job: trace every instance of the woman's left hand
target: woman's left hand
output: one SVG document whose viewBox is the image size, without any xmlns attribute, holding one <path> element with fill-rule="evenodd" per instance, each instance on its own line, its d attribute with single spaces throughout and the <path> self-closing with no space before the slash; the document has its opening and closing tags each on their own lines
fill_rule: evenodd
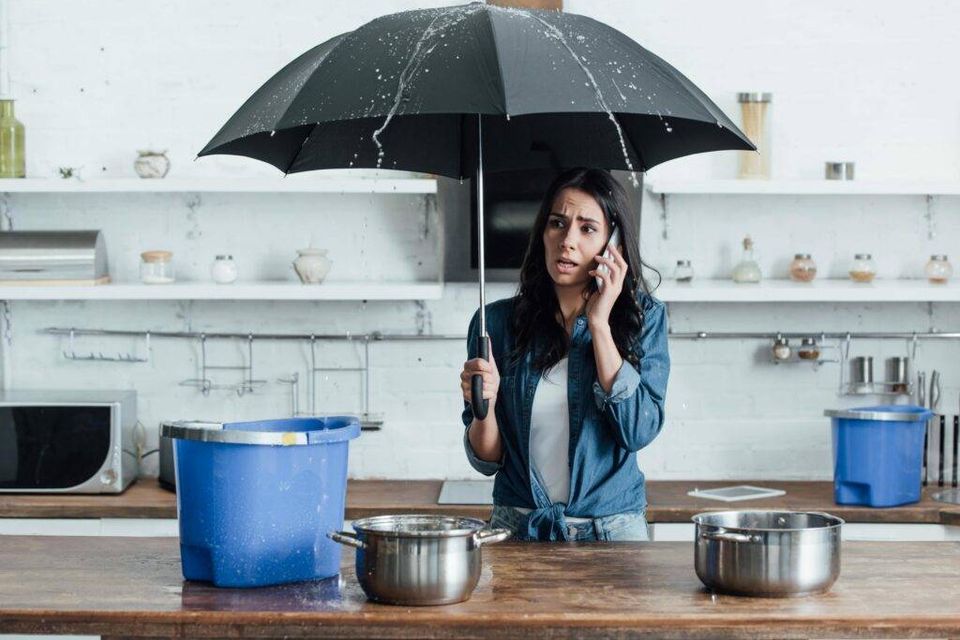
<svg viewBox="0 0 960 640">
<path fill-rule="evenodd" d="M 588 272 L 592 276 L 599 276 L 604 283 L 602 288 L 592 294 L 586 304 L 586 312 L 588 323 L 592 326 L 608 325 L 611 311 L 622 290 L 628 266 L 617 246 L 610 246 L 611 258 L 607 259 L 598 254 L 595 259 L 600 264 L 604 264 L 610 269 L 606 272 L 595 269 Z"/>
</svg>

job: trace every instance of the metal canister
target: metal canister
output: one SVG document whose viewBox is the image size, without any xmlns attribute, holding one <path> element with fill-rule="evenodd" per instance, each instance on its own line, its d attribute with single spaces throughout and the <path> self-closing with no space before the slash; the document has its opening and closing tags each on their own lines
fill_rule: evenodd
<svg viewBox="0 0 960 640">
<path fill-rule="evenodd" d="M 828 180 L 853 180 L 854 176 L 855 162 L 839 162 L 829 161 L 825 163 L 825 178 Z"/>
</svg>

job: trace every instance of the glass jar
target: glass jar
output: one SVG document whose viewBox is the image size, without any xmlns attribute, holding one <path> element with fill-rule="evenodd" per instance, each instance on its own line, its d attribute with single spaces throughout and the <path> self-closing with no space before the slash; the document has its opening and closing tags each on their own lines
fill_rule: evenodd
<svg viewBox="0 0 960 640">
<path fill-rule="evenodd" d="M 753 242 L 748 234 L 743 241 L 743 251 L 741 260 L 735 267 L 731 275 L 733 280 L 738 283 L 756 283 L 761 280 L 762 274 L 759 265 L 754 258 Z"/>
<path fill-rule="evenodd" d="M 946 255 L 940 254 L 936 254 L 931 256 L 925 267 L 925 274 L 930 283 L 939 284 L 943 284 L 947 283 L 953 273 L 953 269 Z"/>
<path fill-rule="evenodd" d="M 163 250 L 152 250 L 141 253 L 140 275 L 141 282 L 145 284 L 169 284 L 175 282 L 174 271 L 174 266 L 172 260 L 172 252 Z"/>
<path fill-rule="evenodd" d="M 876 274 L 876 266 L 870 254 L 862 253 L 864 254 L 855 254 L 854 260 L 849 270 L 849 276 L 852 281 L 860 283 L 868 283 L 872 281 Z"/>
<path fill-rule="evenodd" d="M 791 353 L 791 349 L 789 345 L 789 340 L 786 338 L 777 336 L 772 348 L 772 354 L 775 360 L 780 361 L 784 361 L 789 360 Z"/>
<path fill-rule="evenodd" d="M 800 346 L 797 352 L 798 358 L 805 360 L 815 360 L 819 359 L 820 353 L 820 348 L 815 338 L 803 338 Z"/>
<path fill-rule="evenodd" d="M 794 281 L 799 282 L 810 282 L 815 279 L 817 271 L 817 266 L 810 254 L 795 254 L 794 258 L 789 267 L 790 278 Z"/>
<path fill-rule="evenodd" d="M 738 94 L 738 101 L 741 105 L 742 125 L 742 130 L 749 140 L 757 147 L 756 151 L 739 151 L 739 168 L 738 177 L 742 179 L 769 179 L 771 174 L 771 146 L 770 105 L 772 101 L 772 93 L 749 92 Z"/>
<path fill-rule="evenodd" d="M 0 102 L 0 178 L 25 178 L 25 126 L 14 117 L 14 100 L 3 98 Z"/>
<path fill-rule="evenodd" d="M 166 155 L 166 151 L 161 152 L 148 150 L 138 150 L 138 156 L 134 163 L 135 170 L 139 177 L 146 179 L 155 179 L 165 177 L 169 171 L 170 167 L 170 160 Z"/>
<path fill-rule="evenodd" d="M 687 283 L 691 282 L 694 276 L 694 271 L 690 260 L 677 260 L 674 276 L 677 283 Z"/>
<path fill-rule="evenodd" d="M 211 276 L 214 281 L 219 284 L 229 284 L 235 282 L 238 276 L 238 270 L 232 255 L 224 254 L 217 255 L 211 266 Z"/>
</svg>

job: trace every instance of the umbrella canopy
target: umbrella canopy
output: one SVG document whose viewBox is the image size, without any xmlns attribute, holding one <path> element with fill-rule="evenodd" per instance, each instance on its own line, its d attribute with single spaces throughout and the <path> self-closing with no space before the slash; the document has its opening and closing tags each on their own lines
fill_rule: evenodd
<svg viewBox="0 0 960 640">
<path fill-rule="evenodd" d="M 707 151 L 755 148 L 722 111 L 685 76 L 620 32 L 591 18 L 568 13 L 507 9 L 476 3 L 462 6 L 411 11 L 384 16 L 309 50 L 273 76 L 245 103 L 198 155 L 231 154 L 260 159 L 287 173 L 330 168 L 377 168 L 419 171 L 461 178 L 474 176 L 478 168 L 478 118 L 482 117 L 483 169 L 491 171 L 582 166 L 641 171 L 673 158 Z"/>
</svg>

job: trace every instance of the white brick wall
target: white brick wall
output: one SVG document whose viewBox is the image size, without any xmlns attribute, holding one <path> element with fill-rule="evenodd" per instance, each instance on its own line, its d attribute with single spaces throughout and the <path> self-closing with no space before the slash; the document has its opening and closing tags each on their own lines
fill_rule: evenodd
<svg viewBox="0 0 960 640">
<path fill-rule="evenodd" d="M 193 162 L 194 155 L 241 102 L 275 70 L 310 46 L 389 11 L 433 3 L 385 1 L 363 3 L 235 0 L 228 3 L 11 0 L 10 77 L 20 119 L 27 125 L 28 174 L 53 178 L 58 166 L 80 166 L 83 178 L 132 177 L 137 148 L 170 149 L 172 176 L 276 175 L 267 165 L 239 158 L 215 157 Z M 943 62 L 959 58 L 960 45 L 953 32 L 960 8 L 949 2 L 927 2 L 908 8 L 896 2 L 650 2 L 568 0 L 566 8 L 608 21 L 672 62 L 737 118 L 735 91 L 760 89 L 774 91 L 775 174 L 782 177 L 818 178 L 827 159 L 855 159 L 860 179 L 957 179 L 960 172 L 960 88 L 943 80 Z M 205 279 L 212 255 L 229 250 L 240 264 L 242 277 L 289 278 L 294 250 L 310 241 L 330 249 L 333 279 L 431 279 L 438 271 L 436 216 L 425 219 L 421 196 L 251 195 L 106 194 L 75 196 L 8 195 L 3 202 L 17 229 L 100 228 L 106 234 L 111 271 L 118 280 L 136 278 L 137 254 L 145 248 L 171 248 L 182 279 Z M 11 387 L 136 388 L 151 444 L 160 420 L 174 418 L 250 419 L 288 415 L 290 388 L 275 381 L 310 366 L 303 344 L 256 344 L 256 375 L 271 382 L 250 396 L 215 391 L 208 399 L 178 382 L 197 375 L 197 345 L 156 339 L 151 363 L 126 365 L 64 361 L 64 341 L 37 332 L 48 325 L 137 329 L 303 332 L 416 332 L 419 307 L 413 302 L 359 303 L 100 302 L 12 303 Z M 837 366 L 773 366 L 764 359 L 767 345 L 749 341 L 692 343 L 672 342 L 673 368 L 664 434 L 640 456 L 642 467 L 654 478 L 829 478 L 830 437 L 823 409 L 858 402 L 836 396 Z M 645 199 L 642 246 L 647 259 L 668 272 L 676 258 L 691 257 L 699 277 L 727 274 L 744 233 L 752 233 L 766 274 L 782 273 L 794 251 L 812 251 L 825 275 L 841 275 L 852 252 L 872 251 L 885 277 L 916 277 L 930 252 L 953 253 L 960 230 L 960 198 L 896 197 L 682 197 L 668 199 L 668 238 L 663 238 L 659 200 Z M 417 342 L 373 345 L 371 409 L 387 415 L 383 431 L 364 434 L 351 448 L 352 477 L 473 477 L 461 453 L 458 371 L 465 354 L 462 343 Z M 787 305 L 675 304 L 669 309 L 674 330 L 822 331 L 960 329 L 959 304 Z M 448 285 L 443 299 L 426 303 L 433 332 L 463 334 L 477 303 L 474 285 Z M 716 153 L 676 161 L 650 171 L 650 177 L 731 177 L 736 154 Z M 954 411 L 960 386 L 957 344 L 922 345 L 919 367 L 944 371 L 944 408 Z M 323 409 L 359 409 L 357 380 L 348 374 L 330 374 L 318 396 Z M 875 355 L 879 374 L 884 356 L 904 354 L 902 343 L 855 344 L 852 355 Z M 322 346 L 325 366 L 358 362 L 349 344 Z M 134 340 L 83 340 L 79 349 L 110 352 L 133 349 Z M 210 345 L 210 358 L 234 363 L 242 354 L 235 344 Z M 512 286 L 499 284 L 487 291 L 490 301 L 512 294 Z M 304 381 L 300 407 L 308 408 Z"/>
</svg>

